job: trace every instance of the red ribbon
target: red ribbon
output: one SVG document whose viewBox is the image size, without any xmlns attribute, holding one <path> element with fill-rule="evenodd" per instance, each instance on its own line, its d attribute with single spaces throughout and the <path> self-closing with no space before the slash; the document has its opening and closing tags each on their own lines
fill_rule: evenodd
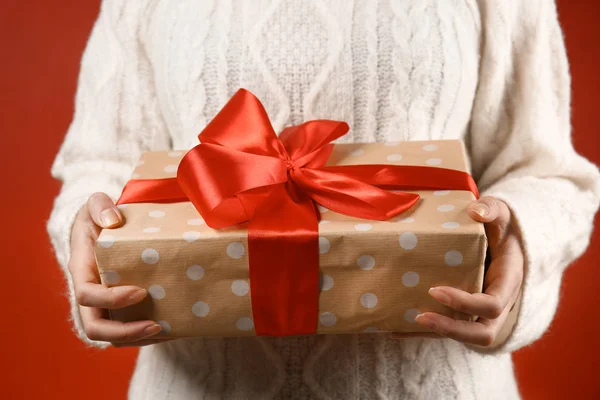
<svg viewBox="0 0 600 400">
<path fill-rule="evenodd" d="M 324 167 L 333 149 L 333 141 L 348 132 L 348 125 L 343 122 L 324 120 L 311 121 L 284 129 L 278 137 L 272 128 L 266 112 L 258 99 L 248 91 L 240 89 L 199 135 L 201 143 L 186 154 L 179 165 L 176 179 L 134 180 L 128 182 L 118 203 L 191 201 L 210 227 L 221 228 L 248 222 L 249 268 L 254 325 L 258 335 L 280 336 L 314 334 L 317 328 L 319 288 L 318 212 L 316 202 L 338 213 L 371 220 L 386 220 L 411 208 L 419 199 L 418 194 L 389 192 L 389 190 L 467 190 L 479 196 L 476 184 L 467 172 L 433 167 L 411 166 L 369 165 Z"/>
</svg>

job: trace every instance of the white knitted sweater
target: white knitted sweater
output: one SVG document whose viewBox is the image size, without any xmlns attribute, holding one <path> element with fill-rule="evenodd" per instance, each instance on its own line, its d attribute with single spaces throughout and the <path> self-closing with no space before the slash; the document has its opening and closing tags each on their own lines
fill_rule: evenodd
<svg viewBox="0 0 600 400">
<path fill-rule="evenodd" d="M 548 327 L 555 313 L 563 270 L 586 249 L 600 197 L 600 181 L 597 168 L 574 152 L 570 139 L 570 82 L 567 60 L 553 0 L 302 0 L 104 1 L 103 6 L 83 58 L 74 120 L 52 169 L 53 175 L 65 182 L 47 226 L 61 266 L 66 266 L 69 255 L 69 233 L 75 213 L 93 191 L 104 191 L 116 199 L 142 151 L 188 148 L 197 144 L 196 135 L 240 86 L 252 90 L 264 103 L 276 130 L 311 119 L 324 118 L 348 121 L 352 130 L 342 141 L 378 141 L 464 138 L 469 149 L 473 174 L 483 192 L 503 199 L 512 210 L 518 222 L 527 257 L 523 297 L 514 331 L 502 347 L 486 353 L 447 339 L 391 340 L 387 334 L 376 334 L 291 338 L 195 339 L 175 341 L 142 349 L 129 393 L 133 399 L 316 399 L 509 399 L 518 397 L 509 353 L 538 339 Z M 73 320 L 80 336 L 86 340 L 72 295 Z M 65 269 L 71 292 L 73 283 Z"/>
</svg>

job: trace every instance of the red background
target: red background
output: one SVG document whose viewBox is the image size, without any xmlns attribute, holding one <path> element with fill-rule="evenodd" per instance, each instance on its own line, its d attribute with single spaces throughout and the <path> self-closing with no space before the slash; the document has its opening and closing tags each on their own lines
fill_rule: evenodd
<svg viewBox="0 0 600 400">
<path fill-rule="evenodd" d="M 136 355 L 136 349 L 127 349 L 100 351 L 86 348 L 73 335 L 67 322 L 68 308 L 64 295 L 63 279 L 52 253 L 45 229 L 45 221 L 50 213 L 52 201 L 60 186 L 50 178 L 49 169 L 71 119 L 80 57 L 98 10 L 99 1 L 63 0 L 59 3 L 45 0 L 2 0 L 0 6 L 0 47 L 3 56 L 0 62 L 0 162 L 4 172 L 1 180 L 0 213 L 4 228 L 0 231 L 2 262 L 0 300 L 3 307 L 0 334 L 2 346 L 1 357 L 0 391 L 6 399 L 35 399 L 39 398 L 86 399 L 124 398 Z M 589 250 L 566 274 L 561 302 L 556 319 L 543 339 L 514 355 L 520 388 L 525 399 L 600 399 L 600 349 L 595 338 L 600 330 L 600 270 L 595 268 L 600 255 L 600 230 L 596 230 Z M 600 90 L 600 48 L 596 41 L 600 38 L 600 2 L 585 0 L 559 0 L 560 20 L 565 31 L 573 78 L 574 139 L 577 150 L 596 163 L 600 164 L 600 141 L 597 131 L 597 97 Z"/>
</svg>

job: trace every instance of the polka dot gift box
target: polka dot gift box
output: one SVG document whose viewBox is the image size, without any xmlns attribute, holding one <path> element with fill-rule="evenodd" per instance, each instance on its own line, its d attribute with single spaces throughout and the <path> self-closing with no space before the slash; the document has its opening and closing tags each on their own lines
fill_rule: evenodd
<svg viewBox="0 0 600 400">
<path fill-rule="evenodd" d="M 319 278 L 318 313 L 316 334 L 328 334 L 393 331 L 406 332 L 426 331 L 413 320 L 419 312 L 434 311 L 460 318 L 466 318 L 435 302 L 426 292 L 432 286 L 449 285 L 471 292 L 481 292 L 487 243 L 482 224 L 472 221 L 465 210 L 474 197 L 470 191 L 413 191 L 421 196 L 419 202 L 407 211 L 387 221 L 363 220 L 339 214 L 318 205 L 321 218 L 318 226 Z M 163 328 L 164 337 L 215 336 L 256 336 L 252 305 L 252 285 L 249 278 L 248 230 L 246 225 L 220 229 L 211 229 L 190 202 L 173 203 L 138 203 L 119 206 L 127 221 L 122 228 L 103 230 L 97 241 L 96 256 L 103 283 L 108 286 L 132 284 L 147 288 L 149 295 L 141 304 L 110 313 L 113 319 L 128 321 L 144 319 L 156 320 Z M 467 161 L 463 144 L 458 141 L 431 141 L 376 144 L 337 144 L 329 158 L 328 165 L 380 164 L 430 166 L 467 171 Z M 132 175 L 136 179 L 174 178 L 185 151 L 145 153 Z"/>
</svg>

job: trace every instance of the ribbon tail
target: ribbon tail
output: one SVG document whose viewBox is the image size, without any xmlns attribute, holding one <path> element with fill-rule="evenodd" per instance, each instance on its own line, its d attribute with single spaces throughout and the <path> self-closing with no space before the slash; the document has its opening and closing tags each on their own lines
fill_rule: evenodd
<svg viewBox="0 0 600 400">
<path fill-rule="evenodd" d="M 333 166 L 320 168 L 323 171 L 330 172 L 389 190 L 460 190 L 472 192 L 479 199 L 479 192 L 476 184 L 471 175 L 463 171 L 437 167 L 417 166 L 400 165 L 396 166 L 392 165 L 352 165 L 350 166 Z"/>
<path fill-rule="evenodd" d="M 387 220 L 409 209 L 417 203 L 421 196 L 411 193 L 393 193 L 345 175 L 331 172 L 320 169 L 313 169 L 303 168 L 292 172 L 293 181 L 306 193 L 319 204 L 342 214 L 364 219 L 379 220 Z"/>
<path fill-rule="evenodd" d="M 273 187 L 269 196 L 257 210 L 248 227 L 248 245 L 251 293 L 253 316 L 257 335 L 280 336 L 314 334 L 317 328 L 319 288 L 319 255 L 317 214 L 312 199 L 300 192 L 296 192 L 293 199 L 284 183 Z"/>
</svg>

